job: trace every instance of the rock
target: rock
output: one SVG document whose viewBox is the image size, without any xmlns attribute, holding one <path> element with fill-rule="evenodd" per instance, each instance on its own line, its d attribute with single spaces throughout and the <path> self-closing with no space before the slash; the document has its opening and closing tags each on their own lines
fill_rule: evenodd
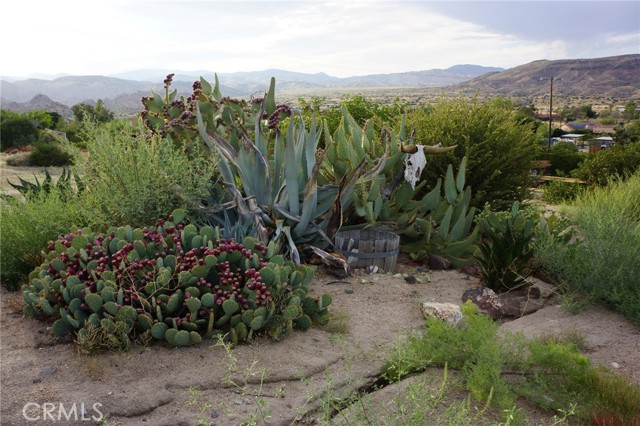
<svg viewBox="0 0 640 426">
<path fill-rule="evenodd" d="M 415 276 L 408 276 L 404 277 L 404 279 L 407 283 L 411 284 L 415 284 L 417 281 Z"/>
<path fill-rule="evenodd" d="M 451 303 L 423 302 L 421 306 L 421 310 L 425 319 L 436 318 L 455 326 L 462 320 L 463 316 L 459 306 Z"/>
<path fill-rule="evenodd" d="M 518 317 L 532 313 L 544 307 L 545 299 L 541 298 L 536 299 L 530 296 L 528 289 L 524 289 L 500 294 L 499 298 L 502 304 L 502 313 L 506 316 Z"/>
<path fill-rule="evenodd" d="M 502 304 L 500 299 L 496 293 L 488 287 L 481 286 L 466 290 L 462 297 L 462 301 L 465 302 L 469 300 L 479 307 L 479 311 L 489 316 L 494 320 L 498 319 L 502 314 Z"/>
<path fill-rule="evenodd" d="M 531 284 L 529 288 L 529 293 L 532 298 L 537 298 L 548 299 L 556 293 L 556 286 L 555 286 L 535 277 L 530 277 L 526 280 Z"/>
<path fill-rule="evenodd" d="M 429 255 L 428 265 L 431 270 L 447 270 L 451 268 L 451 262 L 447 259 L 441 256 L 435 255 Z"/>
<path fill-rule="evenodd" d="M 354 293 L 354 289 L 352 287 L 348 287 L 345 289 L 345 293 L 348 294 L 352 294 Z"/>
<path fill-rule="evenodd" d="M 470 276 L 478 277 L 480 276 L 480 272 L 477 266 L 473 265 L 465 265 L 458 270 L 458 272 L 469 275 Z"/>
<path fill-rule="evenodd" d="M 615 369 L 619 369 L 620 368 L 620 364 L 616 363 L 617 362 L 612 362 L 611 365 L 611 367 Z"/>
<path fill-rule="evenodd" d="M 55 367 L 45 367 L 40 370 L 40 374 L 44 376 L 50 376 L 54 374 L 57 371 Z"/>
</svg>

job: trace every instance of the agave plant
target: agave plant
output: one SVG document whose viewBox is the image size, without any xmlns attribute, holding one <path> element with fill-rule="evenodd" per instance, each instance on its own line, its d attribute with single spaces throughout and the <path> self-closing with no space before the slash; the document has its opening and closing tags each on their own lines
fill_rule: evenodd
<svg viewBox="0 0 640 426">
<path fill-rule="evenodd" d="M 52 188 L 56 188 L 64 198 L 74 194 L 74 189 L 72 185 L 72 178 L 75 183 L 75 188 L 78 192 L 82 192 L 84 189 L 84 185 L 81 179 L 75 174 L 65 168 L 64 168 L 61 175 L 55 184 L 52 177 L 47 169 L 44 170 L 45 174 L 45 178 L 41 183 L 35 174 L 34 176 L 35 183 L 23 179 L 18 176 L 19 184 L 15 184 L 7 179 L 8 184 L 18 191 L 26 198 L 36 197 L 42 194 L 49 194 Z"/>
<path fill-rule="evenodd" d="M 376 168 L 364 174 L 364 160 L 350 167 L 336 184 L 318 185 L 319 174 L 327 152 L 317 155 L 317 147 L 322 135 L 322 129 L 314 119 L 308 130 L 303 119 L 291 118 L 284 136 L 277 126 L 279 119 L 290 112 L 287 107 L 275 105 L 275 79 L 271 79 L 270 87 L 265 97 L 259 103 L 252 118 L 244 118 L 245 110 L 234 103 L 228 109 L 220 96 L 217 77 L 213 87 L 202 84 L 204 101 L 198 103 L 196 113 L 200 135 L 208 148 L 220 156 L 220 174 L 234 206 L 245 221 L 249 218 L 254 224 L 262 241 L 273 239 L 287 246 L 292 260 L 299 262 L 298 246 L 303 243 L 327 247 L 342 224 L 343 206 L 349 202 L 351 193 L 357 181 L 377 172 Z M 213 110 L 207 96 L 219 97 L 218 105 L 224 107 Z M 251 136 L 242 123 L 252 123 L 254 128 Z"/>
</svg>

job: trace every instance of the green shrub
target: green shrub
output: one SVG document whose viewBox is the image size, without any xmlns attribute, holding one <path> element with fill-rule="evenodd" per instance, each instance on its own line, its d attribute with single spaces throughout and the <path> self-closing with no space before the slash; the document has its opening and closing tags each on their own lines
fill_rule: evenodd
<svg viewBox="0 0 640 426">
<path fill-rule="evenodd" d="M 575 240 L 570 244 L 551 236 L 540 235 L 536 244 L 536 254 L 541 260 L 543 267 L 556 274 L 566 281 L 569 289 L 591 299 L 607 302 L 633 322 L 640 323 L 640 287 L 637 280 L 640 275 L 640 264 L 637 259 L 640 252 L 640 172 L 636 174 L 626 181 L 610 182 L 608 187 L 584 193 L 576 199 L 570 218 L 577 230 Z"/>
<path fill-rule="evenodd" d="M 533 239 L 538 217 L 520 209 L 519 203 L 515 201 L 510 212 L 504 212 L 500 214 L 490 212 L 482 216 L 479 222 L 483 237 L 479 244 L 480 253 L 476 258 L 478 262 L 482 279 L 485 285 L 498 293 L 511 290 L 522 286 L 526 283 L 525 279 L 531 273 L 530 262 L 533 257 Z"/>
<path fill-rule="evenodd" d="M 440 100 L 426 110 L 418 109 L 411 111 L 407 117 L 407 128 L 416 128 L 415 144 L 430 145 L 440 143 L 444 146 L 458 145 L 454 153 L 429 157 L 426 169 L 421 178 L 434 185 L 438 177 L 444 175 L 448 164 L 459 162 L 464 156 L 468 156 L 467 183 L 474 191 L 473 205 L 480 208 L 487 202 L 499 209 L 508 209 L 514 201 L 522 201 L 527 198 L 529 173 L 532 161 L 540 149 L 537 143 L 532 123 L 522 122 L 512 104 L 504 99 L 496 99 L 490 102 L 482 103 L 476 99 L 469 101 L 462 99 Z"/>
<path fill-rule="evenodd" d="M 555 181 L 546 183 L 542 186 L 543 190 L 542 199 L 546 202 L 552 204 L 570 203 L 574 200 L 587 189 L 584 185 L 575 183 Z"/>
<path fill-rule="evenodd" d="M 134 229 L 130 226 L 109 229 L 105 234 L 93 233 L 87 228 L 49 242 L 46 261 L 29 275 L 30 283 L 24 286 L 25 315 L 57 319 L 51 328 L 57 337 L 75 333 L 87 349 L 96 347 L 96 341 L 107 347 L 128 348 L 131 340 L 144 336 L 167 342 L 170 346 L 187 346 L 200 343 L 205 336 L 224 335 L 234 344 L 252 339 L 255 334 L 267 334 L 276 340 L 295 329 L 308 330 L 314 321 L 326 321 L 331 297 L 326 295 L 316 298 L 307 295 L 307 286 L 313 276 L 313 269 L 288 262 L 275 253 L 275 242 L 266 247 L 249 238 L 242 244 L 229 240 L 220 240 L 217 229 L 206 226 L 198 230 L 193 224 L 183 225 L 184 211 L 175 211 L 168 221 L 160 220 L 152 227 Z"/>
<path fill-rule="evenodd" d="M 573 172 L 573 176 L 583 180 L 590 181 L 600 185 L 605 185 L 614 177 L 624 177 L 629 175 L 640 169 L 640 143 L 634 143 L 627 145 L 616 145 L 611 148 L 588 154 L 577 169 Z"/>
<path fill-rule="evenodd" d="M 38 142 L 32 146 L 33 148 L 30 153 L 32 166 L 45 167 L 59 167 L 72 165 L 74 163 L 73 159 L 73 155 L 66 151 L 60 144 L 53 142 Z"/>
<path fill-rule="evenodd" d="M 88 192 L 88 201 L 84 207 L 96 217 L 96 223 L 103 223 L 113 226 L 128 224 L 132 226 L 144 226 L 155 222 L 156 218 L 165 216 L 174 209 L 184 207 L 195 209 L 208 196 L 212 177 L 216 172 L 215 162 L 203 157 L 192 158 L 177 148 L 168 140 L 155 137 L 144 139 L 143 131 L 123 122 L 114 122 L 97 128 L 93 126 L 88 133 L 91 137 L 88 146 L 89 155 L 79 159 L 77 169 L 83 179 Z"/>
<path fill-rule="evenodd" d="M 24 201 L 16 198 L 9 198 L 2 200 L 0 208 L 0 275 L 3 286 L 11 290 L 17 289 L 21 280 L 34 268 L 42 262 L 42 251 L 50 240 L 55 239 L 58 235 L 66 233 L 72 229 L 84 226 L 88 223 L 88 218 L 80 213 L 79 205 L 84 202 L 80 199 L 70 199 L 56 188 L 51 188 L 49 193 L 43 192 L 37 194 Z"/>
<path fill-rule="evenodd" d="M 567 176 L 572 170 L 576 169 L 584 157 L 584 155 L 579 152 L 578 147 L 571 142 L 561 142 L 553 145 L 550 152 L 550 160 L 551 164 L 550 168 L 552 173 L 559 176 Z"/>
<path fill-rule="evenodd" d="M 612 413 L 620 422 L 614 424 L 625 424 L 640 415 L 640 389 L 625 378 L 608 370 L 594 367 L 587 356 L 579 352 L 576 342 L 562 342 L 557 339 L 525 340 L 521 334 L 514 335 L 498 333 L 499 326 L 487 316 L 478 313 L 475 306 L 468 302 L 462 307 L 464 327 L 453 327 L 447 323 L 434 319 L 427 321 L 426 332 L 422 336 L 414 335 L 398 346 L 383 368 L 384 377 L 393 382 L 432 366 L 446 366 L 461 371 L 465 388 L 477 399 L 501 408 L 505 417 L 518 413 L 515 407 L 516 400 L 521 397 L 540 408 L 554 412 L 574 412 L 578 420 L 586 421 L 596 413 Z"/>
<path fill-rule="evenodd" d="M 0 108 L 0 150 L 4 151 L 7 149 L 31 144 L 37 141 L 39 132 L 37 123 L 25 114 L 21 114 L 6 110 Z"/>
</svg>

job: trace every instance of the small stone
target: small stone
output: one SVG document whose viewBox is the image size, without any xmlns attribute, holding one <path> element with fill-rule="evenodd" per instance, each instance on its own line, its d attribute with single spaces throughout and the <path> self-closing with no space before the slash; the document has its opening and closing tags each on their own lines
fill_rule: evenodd
<svg viewBox="0 0 640 426">
<path fill-rule="evenodd" d="M 345 289 L 345 293 L 348 294 L 352 294 L 354 293 L 354 289 L 352 287 L 348 287 Z"/>
<path fill-rule="evenodd" d="M 411 284 L 415 284 L 417 281 L 416 277 L 414 276 L 408 276 L 404 278 L 407 283 Z"/>
<path fill-rule="evenodd" d="M 428 262 L 429 268 L 432 270 L 446 270 L 450 269 L 452 265 L 450 261 L 444 257 L 436 255 L 430 255 Z"/>
<path fill-rule="evenodd" d="M 474 265 L 466 265 L 457 270 L 461 273 L 476 277 L 480 276 L 480 273 L 478 267 Z"/>
<path fill-rule="evenodd" d="M 374 274 L 378 272 L 379 269 L 377 265 L 367 265 L 365 269 L 366 273 L 370 274 Z"/>
<path fill-rule="evenodd" d="M 615 369 L 619 369 L 621 367 L 620 364 L 616 363 L 617 362 L 612 362 L 611 365 L 611 367 Z"/>
<path fill-rule="evenodd" d="M 40 370 L 40 374 L 45 376 L 49 376 L 53 375 L 56 371 L 56 368 L 52 367 L 45 367 Z"/>
</svg>

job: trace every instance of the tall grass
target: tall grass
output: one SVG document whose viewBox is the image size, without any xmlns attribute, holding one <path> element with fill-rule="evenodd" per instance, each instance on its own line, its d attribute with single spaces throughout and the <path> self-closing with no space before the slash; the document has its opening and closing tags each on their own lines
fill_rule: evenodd
<svg viewBox="0 0 640 426">
<path fill-rule="evenodd" d="M 57 188 L 52 187 L 50 193 L 42 192 L 25 200 L 16 197 L 8 200 L 3 200 L 0 207 L 0 278 L 4 287 L 11 290 L 16 290 L 28 273 L 43 261 L 41 252 L 46 246 L 48 241 L 53 240 L 59 235 L 81 228 L 89 223 L 89 218 L 79 207 L 82 202 L 81 198 L 69 198 L 67 193 L 61 194 Z"/>
<path fill-rule="evenodd" d="M 568 288 L 592 299 L 606 302 L 626 316 L 631 321 L 640 324 L 640 173 L 636 173 L 626 181 L 612 180 L 607 187 L 584 193 L 576 199 L 570 218 L 578 230 L 576 242 L 568 245 L 552 238 L 541 238 L 538 242 L 536 251 L 545 268 L 559 275 L 568 284 Z"/>
<path fill-rule="evenodd" d="M 157 138 L 146 139 L 142 130 L 127 123 L 120 122 L 92 129 L 88 143 L 88 155 L 79 161 L 78 170 L 82 175 L 88 191 L 86 208 L 92 211 L 101 222 L 113 226 L 128 224 L 135 227 L 154 224 L 157 219 L 166 216 L 177 207 L 188 208 L 197 205 L 208 196 L 212 176 L 215 175 L 216 165 L 204 156 L 189 156 L 168 140 Z"/>
</svg>

